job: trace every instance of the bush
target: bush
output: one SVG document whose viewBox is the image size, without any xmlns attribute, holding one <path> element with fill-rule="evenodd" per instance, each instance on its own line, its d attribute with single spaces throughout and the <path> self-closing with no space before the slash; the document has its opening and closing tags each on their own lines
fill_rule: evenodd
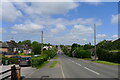
<svg viewBox="0 0 120 80">
<path fill-rule="evenodd" d="M 76 57 L 81 58 L 91 58 L 91 53 L 87 50 L 82 50 L 78 49 L 77 52 L 77 53 Z"/>
<path fill-rule="evenodd" d="M 97 51 L 97 55 L 99 60 L 108 61 L 118 63 L 120 63 L 120 52 L 110 52 L 107 50 L 100 48 L 98 48 Z"/>
<path fill-rule="evenodd" d="M 42 55 L 37 57 L 33 57 L 31 60 L 31 63 L 32 67 L 37 67 L 41 65 L 46 61 L 51 58 L 53 58 L 56 54 L 56 50 L 54 49 L 50 50 L 43 51 L 43 54 Z"/>
<path fill-rule="evenodd" d="M 3 65 L 5 61 L 5 60 L 9 60 L 7 61 L 11 64 L 18 64 L 18 60 L 20 60 L 20 58 L 8 58 L 3 56 L 2 59 Z"/>
</svg>

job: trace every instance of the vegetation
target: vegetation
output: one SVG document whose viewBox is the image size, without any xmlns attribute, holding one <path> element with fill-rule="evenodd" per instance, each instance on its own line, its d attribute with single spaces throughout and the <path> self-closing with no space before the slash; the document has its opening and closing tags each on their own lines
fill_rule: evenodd
<svg viewBox="0 0 120 80">
<path fill-rule="evenodd" d="M 20 60 L 20 58 L 10 58 L 3 56 L 2 57 L 2 61 L 4 65 L 7 59 L 8 63 L 6 64 L 18 64 L 18 60 Z"/>
<path fill-rule="evenodd" d="M 49 61 L 45 61 L 44 63 L 36 67 L 38 69 L 42 68 L 44 66 L 49 63 Z"/>
<path fill-rule="evenodd" d="M 57 63 L 57 61 L 52 61 L 51 66 L 50 64 L 50 68 L 54 68 Z"/>
<path fill-rule="evenodd" d="M 114 65 L 120 65 L 120 64 L 111 62 L 106 61 L 102 61 L 98 60 L 99 61 L 93 61 L 95 62 L 103 64 Z"/>
<path fill-rule="evenodd" d="M 98 60 L 109 61 L 109 62 L 120 63 L 120 52 L 110 52 L 107 50 L 100 48 L 98 48 L 97 51 Z"/>
<path fill-rule="evenodd" d="M 73 44 L 71 45 L 73 46 L 65 46 L 61 45 L 61 47 L 64 53 L 69 56 L 71 57 L 75 56 L 73 57 L 82 58 L 91 58 L 91 56 L 90 49 L 94 47 L 94 46 L 91 45 L 91 43 L 83 45 L 80 45 L 75 43 Z"/>
<path fill-rule="evenodd" d="M 43 63 L 49 59 L 54 58 L 52 57 L 56 56 L 56 49 L 52 49 L 50 50 L 46 50 L 42 52 L 44 53 L 40 55 L 42 56 L 34 57 L 32 58 L 31 63 L 32 67 L 36 67 L 37 69 L 37 67 L 42 65 Z"/>
</svg>

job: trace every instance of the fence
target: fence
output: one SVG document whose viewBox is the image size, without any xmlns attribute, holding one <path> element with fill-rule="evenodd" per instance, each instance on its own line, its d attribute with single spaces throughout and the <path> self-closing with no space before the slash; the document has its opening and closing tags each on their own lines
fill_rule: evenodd
<svg viewBox="0 0 120 80">
<path fill-rule="evenodd" d="M 15 67 L 15 65 L 11 67 L 11 69 L 5 71 L 0 73 L 0 75 L 4 74 L 11 71 L 11 74 L 6 76 L 1 79 L 2 80 L 4 80 L 10 77 L 11 77 L 11 80 L 20 80 L 21 76 L 20 78 L 21 74 L 20 76 L 20 69 L 21 71 L 20 67 Z"/>
</svg>

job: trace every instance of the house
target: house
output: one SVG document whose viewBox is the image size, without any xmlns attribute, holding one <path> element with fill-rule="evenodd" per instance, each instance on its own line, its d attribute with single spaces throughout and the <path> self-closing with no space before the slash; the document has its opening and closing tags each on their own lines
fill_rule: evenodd
<svg viewBox="0 0 120 80">
<path fill-rule="evenodd" d="M 32 52 L 32 48 L 27 45 L 21 45 L 16 43 L 15 41 L 11 40 L 12 41 L 0 42 L 0 52 L 4 54 L 13 54 L 22 53 L 22 52 L 26 54 L 28 54 Z"/>
<path fill-rule="evenodd" d="M 52 49 L 54 47 L 50 46 L 44 46 L 43 49 L 44 50 Z"/>
<path fill-rule="evenodd" d="M 32 48 L 31 47 L 27 45 L 23 45 L 24 51 L 23 49 L 23 53 L 28 54 L 32 53 Z"/>
<path fill-rule="evenodd" d="M 17 48 L 16 44 L 12 41 L 9 42 L 9 41 L 5 42 L 0 42 L 0 52 L 6 53 L 10 53 L 8 54 L 12 53 L 16 53 L 17 49 Z"/>
</svg>

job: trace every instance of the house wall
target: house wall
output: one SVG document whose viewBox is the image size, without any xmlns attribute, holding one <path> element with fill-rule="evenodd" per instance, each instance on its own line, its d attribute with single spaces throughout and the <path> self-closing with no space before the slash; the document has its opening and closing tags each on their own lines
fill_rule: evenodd
<svg viewBox="0 0 120 80">
<path fill-rule="evenodd" d="M 8 48 L 0 48 L 0 51 L 3 52 L 10 52 Z"/>
</svg>

